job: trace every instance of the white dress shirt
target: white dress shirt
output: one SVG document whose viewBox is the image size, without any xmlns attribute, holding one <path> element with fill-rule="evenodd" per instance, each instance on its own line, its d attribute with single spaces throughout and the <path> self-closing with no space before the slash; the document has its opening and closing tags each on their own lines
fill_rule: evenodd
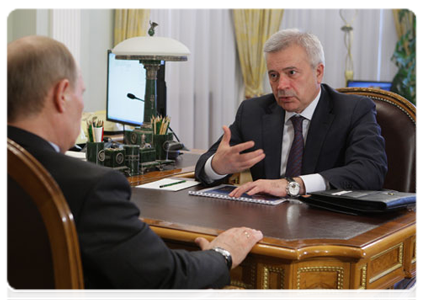
<svg viewBox="0 0 423 300">
<path fill-rule="evenodd" d="M 59 146 L 49 141 L 48 141 L 53 148 L 54 148 L 56 152 L 60 152 L 60 150 Z"/>
<path fill-rule="evenodd" d="M 294 129 L 290 118 L 298 113 L 286 112 L 285 117 L 282 145 L 281 168 L 281 177 L 284 177 L 286 169 L 289 153 L 294 137 Z M 327 189 L 328 183 L 321 175 L 316 173 L 316 174 L 303 175 L 299 176 L 303 181 L 307 193 L 309 193 Z M 320 89 L 317 97 L 299 114 L 306 119 L 303 122 L 303 135 L 305 144 L 306 144 L 307 136 L 311 120 L 320 98 L 321 91 Z M 214 155 L 207 160 L 205 167 L 205 173 L 209 179 L 210 183 L 215 180 L 221 179 L 227 175 L 219 175 L 212 169 L 211 162 Z"/>
</svg>

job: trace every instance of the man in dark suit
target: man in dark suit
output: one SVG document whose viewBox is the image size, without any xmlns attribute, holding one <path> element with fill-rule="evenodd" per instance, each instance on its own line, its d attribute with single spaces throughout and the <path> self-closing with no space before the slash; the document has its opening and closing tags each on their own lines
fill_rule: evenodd
<svg viewBox="0 0 423 300">
<path fill-rule="evenodd" d="M 251 249 L 262 237 L 261 232 L 248 228 L 233 228 L 226 231 L 210 242 L 203 238 L 199 238 L 195 241 L 204 251 L 189 252 L 182 250 L 170 250 L 161 239 L 143 222 L 139 219 L 139 211 L 130 200 L 131 189 L 127 180 L 121 173 L 67 156 L 63 153 L 73 146 L 76 139 L 80 132 L 81 116 L 83 108 L 82 96 L 85 88 L 82 77 L 72 56 L 64 45 L 47 37 L 32 36 L 17 40 L 8 45 L 8 137 L 21 145 L 28 151 L 49 171 L 60 187 L 68 203 L 74 218 L 79 240 L 86 288 L 196 288 L 221 287 L 229 283 L 229 270 L 239 265 Z"/>
<path fill-rule="evenodd" d="M 293 196 L 331 188 L 342 189 L 381 189 L 387 169 L 387 161 L 382 137 L 375 117 L 376 113 L 374 104 L 369 98 L 340 94 L 322 82 L 324 71 L 324 59 L 323 48 L 319 40 L 313 35 L 295 30 L 282 30 L 271 37 L 264 46 L 269 79 L 273 94 L 244 101 L 239 108 L 234 123 L 228 128 L 223 126 L 224 134 L 199 160 L 196 167 L 196 178 L 207 185 L 221 183 L 230 174 L 243 171 L 249 167 L 254 181 L 244 184 L 232 192 L 232 196 L 238 196 L 245 192 L 252 194 L 263 192 L 281 196 Z M 299 127 L 294 126 L 295 119 L 300 119 Z M 289 159 L 291 154 L 295 159 Z"/>
</svg>

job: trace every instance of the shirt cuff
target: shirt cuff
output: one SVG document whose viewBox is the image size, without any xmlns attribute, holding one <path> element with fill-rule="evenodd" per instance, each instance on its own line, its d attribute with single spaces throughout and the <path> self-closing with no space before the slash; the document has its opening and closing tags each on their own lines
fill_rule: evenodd
<svg viewBox="0 0 423 300">
<path fill-rule="evenodd" d="M 227 175 L 221 175 L 215 172 L 212 167 L 211 164 L 211 163 L 214 156 L 213 154 L 206 162 L 204 169 L 205 173 L 209 180 L 209 183 L 213 181 L 221 179 L 225 177 Z"/>
<path fill-rule="evenodd" d="M 299 176 L 303 181 L 305 189 L 306 194 L 319 191 L 326 190 L 329 185 L 328 181 L 324 179 L 324 177 L 319 174 L 308 174 L 310 175 L 305 175 Z"/>
</svg>

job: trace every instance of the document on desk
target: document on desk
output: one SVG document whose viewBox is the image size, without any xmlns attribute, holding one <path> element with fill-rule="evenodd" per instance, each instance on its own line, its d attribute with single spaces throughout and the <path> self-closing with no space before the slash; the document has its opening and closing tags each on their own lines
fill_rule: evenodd
<svg viewBox="0 0 423 300">
<path fill-rule="evenodd" d="M 160 180 L 149 183 L 136 186 L 136 188 L 157 189 L 157 190 L 168 191 L 177 191 L 198 185 L 200 182 L 193 180 L 195 179 L 187 178 L 165 178 Z"/>
<path fill-rule="evenodd" d="M 236 186 L 225 184 L 223 184 L 216 187 L 209 188 L 203 189 L 199 191 L 189 191 L 189 195 L 195 196 L 199 196 L 213 198 L 238 201 L 248 202 L 260 204 L 273 205 L 277 205 L 284 202 L 290 200 L 287 198 L 281 198 L 266 194 L 261 194 L 249 195 L 245 193 L 240 197 L 232 197 L 228 195 L 236 188 Z"/>
<path fill-rule="evenodd" d="M 81 160 L 87 161 L 86 160 L 86 154 L 87 153 L 83 152 L 67 151 L 65 154 L 72 157 L 77 158 Z"/>
</svg>

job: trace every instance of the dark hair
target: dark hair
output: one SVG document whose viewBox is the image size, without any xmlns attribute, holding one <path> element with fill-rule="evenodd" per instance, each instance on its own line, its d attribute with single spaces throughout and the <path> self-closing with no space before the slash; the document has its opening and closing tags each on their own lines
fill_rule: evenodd
<svg viewBox="0 0 423 300">
<path fill-rule="evenodd" d="M 16 121 L 21 115 L 25 117 L 39 113 L 42 109 L 44 105 L 44 101 L 50 89 L 63 79 L 68 79 L 72 88 L 75 88 L 77 77 L 77 67 L 72 55 L 65 45 L 57 41 L 47 37 L 37 36 L 29 36 L 16 40 L 8 45 L 8 72 L 7 76 L 8 86 L 8 121 Z"/>
</svg>

